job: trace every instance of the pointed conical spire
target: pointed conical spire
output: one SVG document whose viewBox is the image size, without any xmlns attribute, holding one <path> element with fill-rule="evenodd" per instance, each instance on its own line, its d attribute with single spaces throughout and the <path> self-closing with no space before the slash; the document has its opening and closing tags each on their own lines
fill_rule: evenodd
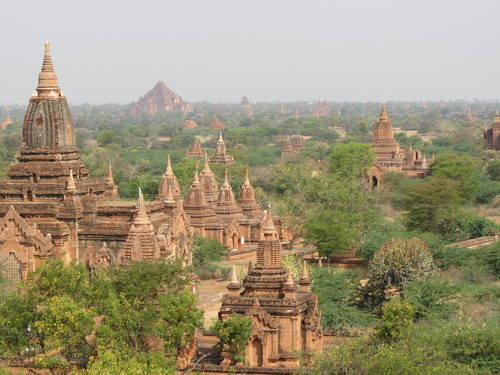
<svg viewBox="0 0 500 375">
<path fill-rule="evenodd" d="M 108 169 L 106 177 L 106 184 L 113 184 L 114 186 L 114 181 L 112 169 L 111 164 L 108 167 Z"/>
<path fill-rule="evenodd" d="M 219 135 L 219 137 L 218 142 L 222 142 L 223 144 L 224 141 L 222 136 L 222 132 L 220 130 Z"/>
<path fill-rule="evenodd" d="M 139 188 L 137 207 L 137 213 L 133 223 L 135 225 L 147 224 L 151 224 L 151 223 L 147 214 L 144 199 L 141 188 Z"/>
<path fill-rule="evenodd" d="M 228 190 L 232 190 L 231 186 L 228 181 L 228 172 L 227 168 L 225 168 L 224 177 L 224 181 L 221 187 L 223 189 Z"/>
<path fill-rule="evenodd" d="M 175 201 L 175 200 L 172 189 L 171 184 L 167 185 L 167 194 L 165 198 L 165 202 L 170 203 L 176 202 Z"/>
<path fill-rule="evenodd" d="M 75 182 L 73 177 L 73 173 L 71 169 L 70 172 L 67 182 L 66 189 L 70 191 L 76 191 L 76 187 Z"/>
<path fill-rule="evenodd" d="M 307 265 L 307 263 L 304 259 L 303 266 L 303 268 L 301 278 L 304 279 L 309 279 L 309 273 Z"/>
<path fill-rule="evenodd" d="M 252 187 L 252 186 L 249 179 L 249 168 L 247 168 L 249 167 L 245 168 L 245 179 L 243 185 L 243 187 Z"/>
<path fill-rule="evenodd" d="M 174 175 L 171 164 L 171 162 L 170 153 L 167 157 L 167 164 L 166 168 L 165 175 Z"/>
<path fill-rule="evenodd" d="M 388 122 L 389 120 L 388 113 L 387 115 L 386 105 L 384 104 L 382 104 L 381 110 L 379 118 L 379 122 Z"/>
<path fill-rule="evenodd" d="M 196 169 L 195 168 L 193 181 L 192 185 L 199 185 L 200 183 L 199 179 L 198 170 Z"/>
<path fill-rule="evenodd" d="M 59 97 L 60 91 L 57 76 L 55 72 L 54 67 L 52 60 L 51 48 L 50 44 L 47 40 L 45 43 L 45 49 L 43 62 L 41 71 L 39 75 L 39 78 L 37 90 L 39 96 L 52 96 L 55 94 Z"/>
<path fill-rule="evenodd" d="M 265 212 L 266 216 L 262 227 L 262 233 L 265 235 L 276 235 L 277 237 L 277 232 L 275 227 L 272 213 L 270 204 L 268 208 L 269 209 Z"/>
<path fill-rule="evenodd" d="M 202 171 L 203 174 L 212 174 L 209 163 L 208 156 L 207 152 L 204 152 L 204 167 Z"/>
</svg>

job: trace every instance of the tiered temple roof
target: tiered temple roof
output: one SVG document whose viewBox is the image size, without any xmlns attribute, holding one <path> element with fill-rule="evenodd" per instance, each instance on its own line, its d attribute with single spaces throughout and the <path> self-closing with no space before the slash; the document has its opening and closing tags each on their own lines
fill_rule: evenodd
<svg viewBox="0 0 500 375">
<path fill-rule="evenodd" d="M 205 151 L 204 156 L 204 166 L 199 175 L 201 185 L 202 185 L 207 201 L 215 208 L 218 198 L 218 184 L 214 174 L 210 167 L 207 153 Z"/>
<path fill-rule="evenodd" d="M 201 143 L 198 137 L 195 137 L 193 144 L 191 148 L 188 152 L 187 155 L 193 157 L 203 157 L 204 154 Z"/>
<path fill-rule="evenodd" d="M 222 130 L 226 127 L 225 126 L 218 118 L 217 115 L 215 115 L 212 122 L 211 121 L 210 127 L 215 130 Z"/>
<path fill-rule="evenodd" d="M 250 181 L 249 177 L 249 173 L 248 169 L 246 169 L 244 182 L 241 187 L 239 199 L 239 202 L 244 214 L 251 219 L 257 219 L 261 220 L 263 213 L 261 208 L 259 204 L 257 203 L 254 189 Z"/>
<path fill-rule="evenodd" d="M 167 163 L 165 172 L 162 177 L 159 186 L 159 191 L 158 198 L 162 199 L 163 198 L 167 198 L 168 194 L 168 186 L 171 189 L 170 194 L 172 194 L 175 200 L 179 200 L 182 197 L 180 187 L 177 178 L 173 172 L 171 163 L 170 154 L 167 157 Z"/>
<path fill-rule="evenodd" d="M 493 124 L 491 128 L 489 129 L 485 129 L 483 134 L 487 147 L 494 150 L 500 150 L 500 115 L 497 110 L 495 114 Z"/>
<path fill-rule="evenodd" d="M 289 272 L 283 265 L 282 260 L 281 245 L 277 231 L 275 227 L 271 210 L 269 210 L 265 216 L 257 249 L 257 262 L 255 266 L 250 263 L 247 274 L 241 286 L 234 275 L 228 287 L 228 294 L 224 295 L 222 305 L 218 317 L 223 320 L 236 313 L 246 315 L 252 319 L 252 337 L 245 349 L 245 355 L 250 367 L 298 367 L 298 358 L 297 353 L 301 351 L 310 351 L 319 352 L 322 348 L 322 339 L 321 318 L 317 297 L 310 292 L 310 279 L 305 265 L 298 289 Z"/>
<path fill-rule="evenodd" d="M 183 100 L 183 99 L 169 88 L 168 88 L 164 82 L 160 81 L 144 96 L 137 101 L 131 104 L 130 111 L 132 115 L 138 115 L 142 113 L 155 114 L 161 112 L 167 112 L 180 111 L 184 113 L 192 112 L 192 104 Z"/>
<path fill-rule="evenodd" d="M 210 162 L 226 164 L 234 162 L 234 157 L 227 152 L 227 149 L 224 141 L 222 136 L 222 132 L 219 132 L 219 137 L 214 154 L 210 157 Z"/>
</svg>

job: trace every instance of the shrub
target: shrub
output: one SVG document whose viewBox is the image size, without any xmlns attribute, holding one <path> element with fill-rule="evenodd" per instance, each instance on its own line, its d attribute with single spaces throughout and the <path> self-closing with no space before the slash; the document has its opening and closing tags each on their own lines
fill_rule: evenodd
<svg viewBox="0 0 500 375">
<path fill-rule="evenodd" d="M 227 247 L 216 240 L 209 238 L 196 237 L 193 252 L 193 265 L 198 276 L 203 279 L 218 278 L 223 278 L 230 270 L 226 267 L 221 267 L 216 264 L 227 252 Z"/>
<path fill-rule="evenodd" d="M 314 267 L 311 272 L 313 281 L 312 290 L 318 297 L 322 314 L 322 319 L 323 327 L 330 329 L 338 329 L 355 326 L 364 326 L 368 325 L 374 321 L 374 316 L 367 312 L 358 308 L 353 298 L 354 293 L 359 283 L 359 280 L 354 273 L 346 271 L 337 271 L 331 268 L 326 268 Z"/>
<path fill-rule="evenodd" d="M 435 269 L 433 258 L 431 253 L 426 244 L 421 240 L 417 238 L 406 239 L 396 238 L 392 238 L 385 243 L 375 254 L 369 265 L 369 283 L 385 289 L 389 287 L 401 288 L 410 281 L 427 279 L 434 273 Z"/>
<path fill-rule="evenodd" d="M 388 343 L 394 342 L 406 337 L 413 325 L 413 320 L 415 313 L 415 308 L 410 303 L 404 302 L 398 299 L 394 299 L 385 304 L 383 308 L 382 321 L 376 329 L 374 333 L 376 338 Z"/>
<path fill-rule="evenodd" d="M 458 291 L 458 286 L 451 284 L 449 280 L 436 278 L 433 278 L 428 280 L 411 282 L 405 287 L 402 293 L 404 300 L 412 304 L 415 308 L 415 316 L 417 319 L 424 318 L 433 318 L 444 319 L 449 318 L 451 314 L 457 310 L 458 305 L 451 301 Z"/>
<path fill-rule="evenodd" d="M 251 318 L 238 314 L 234 314 L 224 320 L 220 320 L 216 321 L 212 328 L 212 330 L 218 338 L 219 340 L 218 348 L 221 353 L 224 350 L 228 351 L 236 362 L 243 362 L 245 358 L 244 355 L 245 346 L 250 340 L 252 332 L 252 322 Z"/>
</svg>

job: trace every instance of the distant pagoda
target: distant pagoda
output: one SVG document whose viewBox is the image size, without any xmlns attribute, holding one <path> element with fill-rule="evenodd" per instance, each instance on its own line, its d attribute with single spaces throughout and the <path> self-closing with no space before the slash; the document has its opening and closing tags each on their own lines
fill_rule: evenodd
<svg viewBox="0 0 500 375">
<path fill-rule="evenodd" d="M 165 82 L 159 81 L 155 86 L 136 102 L 132 103 L 130 106 L 130 113 L 135 116 L 144 113 L 152 115 L 157 113 L 166 112 L 172 112 L 179 111 L 183 113 L 187 113 L 192 112 L 192 104 L 183 100 L 181 96 L 177 95 L 176 93 L 166 86 Z"/>
<path fill-rule="evenodd" d="M 222 130 L 226 127 L 225 126 L 218 118 L 217 115 L 215 115 L 211 124 L 210 125 L 211 128 L 215 130 Z"/>
<path fill-rule="evenodd" d="M 214 154 L 210 157 L 210 162 L 215 163 L 220 163 L 224 164 L 233 163 L 234 159 L 232 155 L 228 154 L 226 146 L 222 136 L 222 132 L 219 132 L 219 137 Z"/>
<path fill-rule="evenodd" d="M 493 124 L 491 128 L 492 129 L 485 129 L 483 134 L 486 142 L 487 147 L 494 150 L 500 150 L 500 115 L 497 110 L 495 114 Z"/>
<path fill-rule="evenodd" d="M 193 157 L 203 157 L 204 155 L 203 149 L 202 148 L 201 143 L 198 137 L 195 137 L 193 144 L 190 150 L 188 150 L 187 155 Z"/>
</svg>

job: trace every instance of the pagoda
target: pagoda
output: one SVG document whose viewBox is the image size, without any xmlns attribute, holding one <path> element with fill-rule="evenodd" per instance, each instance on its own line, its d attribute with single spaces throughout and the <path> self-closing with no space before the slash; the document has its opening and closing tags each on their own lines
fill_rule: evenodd
<svg viewBox="0 0 500 375">
<path fill-rule="evenodd" d="M 131 115 L 136 116 L 142 113 L 146 113 L 152 115 L 158 113 L 179 111 L 185 114 L 192 111 L 192 104 L 183 100 L 183 99 L 168 87 L 164 82 L 158 81 L 155 86 L 136 102 L 132 103 L 130 106 L 130 111 Z"/>
<path fill-rule="evenodd" d="M 144 211 L 151 225 L 146 225 L 148 231 L 166 238 L 159 246 L 160 252 L 154 252 L 154 257 L 164 254 L 179 254 L 185 264 L 189 264 L 192 244 L 192 231 L 188 220 L 184 220 L 185 215 L 177 208 L 172 208 L 168 191 L 161 191 L 167 198 L 145 203 L 141 197 L 139 206 L 141 214 L 137 214 L 138 208 L 131 202 L 120 200 L 117 187 L 110 166 L 105 176 L 93 178 L 80 157 L 79 150 L 74 143 L 73 124 L 67 100 L 60 88 L 52 60 L 51 45 L 46 41 L 43 61 L 36 90 L 30 98 L 23 125 L 23 142 L 15 163 L 8 170 L 9 179 L 0 181 L 0 258 L 7 259 L 9 271 L 7 275 L 8 281 L 26 280 L 28 272 L 35 271 L 43 258 L 58 257 L 66 262 L 81 262 L 93 267 L 115 261 L 128 239 L 141 224 Z M 165 179 L 173 184 L 171 195 L 180 197 L 180 192 L 171 168 L 167 168 Z M 169 184 L 163 181 L 163 187 Z M 127 255 L 124 259 L 133 259 Z"/>
<path fill-rule="evenodd" d="M 179 184 L 177 178 L 173 172 L 171 163 L 170 154 L 167 157 L 167 162 L 166 169 L 162 177 L 159 185 L 158 198 L 163 199 L 167 198 L 168 194 L 168 186 L 171 190 L 170 192 L 175 200 L 179 200 L 181 197 L 181 193 Z"/>
<path fill-rule="evenodd" d="M 218 118 L 217 115 L 215 115 L 212 122 L 211 121 L 210 127 L 215 130 L 222 130 L 226 127 L 225 126 Z"/>
<path fill-rule="evenodd" d="M 196 121 L 188 119 L 184 120 L 184 129 L 192 129 L 197 128 L 198 125 Z"/>
<path fill-rule="evenodd" d="M 265 215 L 261 235 L 257 250 L 257 261 L 254 267 L 250 262 L 246 278 L 240 284 L 234 274 L 228 288 L 228 293 L 224 295 L 221 308 L 219 312 L 219 319 L 224 320 L 234 314 L 242 314 L 252 319 L 252 336 L 245 348 L 245 357 L 249 368 L 241 369 L 252 373 L 250 368 L 297 368 L 299 364 L 298 352 L 315 353 L 322 351 L 322 339 L 321 316 L 317 296 L 311 292 L 311 281 L 305 264 L 298 286 L 292 278 L 290 271 L 283 266 L 281 244 L 273 220 L 271 209 Z M 231 361 L 226 352 L 225 358 L 226 366 Z"/>
<path fill-rule="evenodd" d="M 228 153 L 227 150 L 225 143 L 222 136 L 222 132 L 219 132 L 219 137 L 214 154 L 210 157 L 210 162 L 226 164 L 235 162 L 233 156 Z"/>
<path fill-rule="evenodd" d="M 402 173 L 410 177 L 425 177 L 429 172 L 429 167 L 426 159 L 420 150 L 413 149 L 411 145 L 408 150 L 402 149 L 394 137 L 392 124 L 387 112 L 385 104 L 382 104 L 381 111 L 378 119 L 373 128 L 373 135 L 371 147 L 375 154 L 375 163 L 367 174 L 367 178 L 373 189 L 382 183 L 384 173 L 391 171 Z"/>
<path fill-rule="evenodd" d="M 483 135 L 486 143 L 486 146 L 491 149 L 496 150 L 500 150 L 500 115 L 497 110 L 495 114 L 493 124 L 491 129 L 484 129 Z"/>
<path fill-rule="evenodd" d="M 202 186 L 207 201 L 211 204 L 214 209 L 218 199 L 218 184 L 214 174 L 210 168 L 208 156 L 206 152 L 204 154 L 204 166 L 199 175 L 200 182 Z"/>
<path fill-rule="evenodd" d="M 198 137 L 195 137 L 193 144 L 190 150 L 188 150 L 187 155 L 191 157 L 203 157 L 204 154 L 201 143 Z"/>
</svg>

